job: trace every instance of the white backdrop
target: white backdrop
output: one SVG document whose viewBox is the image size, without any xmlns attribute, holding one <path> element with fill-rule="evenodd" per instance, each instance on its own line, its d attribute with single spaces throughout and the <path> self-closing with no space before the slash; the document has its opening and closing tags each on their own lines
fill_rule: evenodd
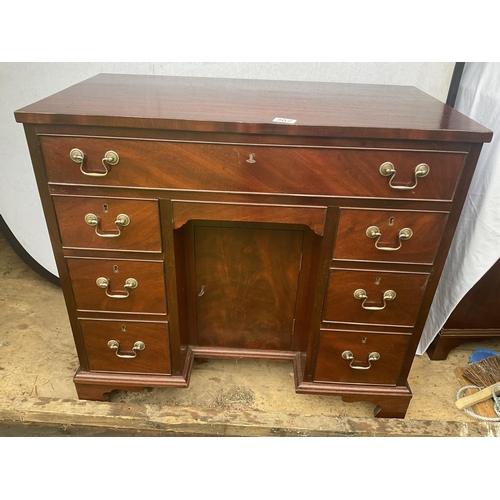
<svg viewBox="0 0 500 500">
<path fill-rule="evenodd" d="M 56 268 L 37 190 L 22 126 L 15 122 L 13 114 L 15 110 L 101 72 L 245 78 L 322 81 L 403 85 L 415 86 L 442 101 L 446 99 L 455 63 L 329 63 L 160 63 L 81 63 L 0 63 L 0 144 L 0 213 L 15 236 L 33 258 L 50 272 L 57 275 Z"/>
<path fill-rule="evenodd" d="M 433 302 L 418 349 L 416 354 L 423 354 L 462 298 L 500 257 L 500 63 L 467 63 L 464 68 L 455 108 L 493 131 L 494 135 L 492 143 L 484 144 L 469 191 Z"/>
</svg>

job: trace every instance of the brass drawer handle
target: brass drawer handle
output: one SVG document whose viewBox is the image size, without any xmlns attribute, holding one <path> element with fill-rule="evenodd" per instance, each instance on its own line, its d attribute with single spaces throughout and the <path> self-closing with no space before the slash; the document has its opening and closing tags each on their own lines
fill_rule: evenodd
<svg viewBox="0 0 500 500">
<path fill-rule="evenodd" d="M 116 350 L 115 353 L 117 357 L 125 359 L 132 359 L 137 357 L 137 352 L 145 349 L 145 344 L 141 341 L 136 341 L 132 349 L 133 353 L 131 354 L 121 354 L 119 351 L 120 346 L 118 341 L 114 340 L 110 340 L 108 343 L 108 348 Z"/>
<path fill-rule="evenodd" d="M 417 186 L 419 178 L 423 178 L 429 174 L 430 168 L 427 164 L 423 163 L 420 164 L 415 167 L 415 184 L 411 186 L 392 185 L 392 182 L 396 175 L 396 170 L 392 162 L 385 162 L 380 166 L 379 171 L 382 176 L 392 176 L 389 180 L 389 186 L 394 189 L 403 190 L 412 190 Z"/>
<path fill-rule="evenodd" d="M 362 307 L 367 310 L 383 310 L 387 306 L 386 302 L 394 300 L 396 296 L 396 292 L 392 290 L 388 290 L 384 292 L 383 297 L 383 307 L 375 306 L 365 306 L 365 304 L 368 299 L 368 297 L 365 290 L 361 289 L 357 289 L 354 293 L 354 296 L 356 299 L 363 300 Z"/>
<path fill-rule="evenodd" d="M 71 160 L 79 164 L 80 164 L 80 171 L 85 175 L 95 177 L 102 177 L 107 175 L 109 171 L 109 167 L 118 164 L 119 160 L 119 156 L 116 152 L 112 151 L 106 152 L 102 162 L 105 172 L 101 173 L 97 172 L 89 172 L 84 169 L 84 164 L 85 156 L 83 152 L 79 148 L 75 148 L 70 151 L 70 156 Z"/>
<path fill-rule="evenodd" d="M 381 232 L 377 226 L 371 226 L 366 230 L 366 234 L 368 238 L 377 238 L 375 243 L 375 247 L 379 250 L 386 251 L 394 251 L 399 250 L 402 246 L 402 241 L 409 240 L 413 235 L 413 231 L 409 228 L 405 228 L 400 230 L 398 236 L 399 246 L 395 247 L 382 247 L 378 246 L 378 242 L 379 242 L 382 236 Z"/>
<path fill-rule="evenodd" d="M 344 351 L 341 355 L 343 359 L 351 361 L 349 366 L 353 369 L 358 370 L 367 370 L 371 368 L 371 362 L 376 361 L 380 359 L 380 354 L 377 352 L 373 352 L 369 354 L 368 359 L 368 366 L 354 366 L 353 363 L 355 360 L 353 353 L 350 351 Z"/>
<path fill-rule="evenodd" d="M 137 279 L 132 278 L 128 278 L 125 282 L 124 286 L 125 290 L 125 294 L 110 294 L 108 291 L 109 283 L 108 279 L 103 277 L 99 277 L 96 281 L 97 286 L 104 289 L 107 296 L 111 298 L 116 298 L 120 299 L 129 297 L 131 289 L 135 289 L 138 285 Z"/>
<path fill-rule="evenodd" d="M 110 238 L 117 237 L 121 235 L 121 230 L 120 228 L 128 226 L 130 223 L 130 218 L 125 214 L 120 214 L 116 217 L 115 224 L 118 231 L 117 233 L 101 233 L 98 231 L 99 227 L 99 222 L 98 218 L 95 214 L 89 213 L 84 218 L 85 222 L 90 226 L 95 228 L 95 233 L 99 236 L 105 238 Z"/>
</svg>

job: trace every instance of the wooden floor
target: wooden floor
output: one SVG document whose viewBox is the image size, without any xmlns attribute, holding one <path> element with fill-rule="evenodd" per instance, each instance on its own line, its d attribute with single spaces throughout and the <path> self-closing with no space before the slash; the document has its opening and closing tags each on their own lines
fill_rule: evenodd
<svg viewBox="0 0 500 500">
<path fill-rule="evenodd" d="M 430 361 L 426 355 L 416 358 L 408 380 L 414 395 L 405 420 L 372 418 L 373 405 L 366 403 L 343 403 L 339 397 L 294 394 L 292 364 L 242 360 L 196 360 L 189 389 L 152 389 L 137 393 L 113 392 L 109 403 L 78 401 L 72 381 L 78 363 L 60 288 L 44 280 L 28 267 L 13 251 L 0 235 L 0 275 L 2 279 L 0 290 L 0 436 L 348 436 L 500 436 L 500 424 L 477 420 L 456 409 L 454 402 L 460 385 L 455 373 L 456 368 L 466 365 L 470 354 L 477 348 L 500 349 L 499 343 L 468 344 L 452 352 L 446 361 Z"/>
</svg>

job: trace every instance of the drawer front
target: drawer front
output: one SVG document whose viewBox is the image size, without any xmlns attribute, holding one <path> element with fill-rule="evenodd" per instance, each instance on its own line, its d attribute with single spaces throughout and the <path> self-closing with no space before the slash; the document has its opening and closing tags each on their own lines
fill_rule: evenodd
<svg viewBox="0 0 500 500">
<path fill-rule="evenodd" d="M 346 270 L 332 269 L 330 273 L 326 298 L 323 311 L 323 322 L 340 322 L 362 324 L 378 324 L 413 327 L 417 316 L 421 301 L 428 280 L 429 274 L 354 270 Z M 395 297 L 391 298 L 391 292 L 395 292 Z M 365 293 L 360 292 L 355 296 L 357 290 Z"/>
<path fill-rule="evenodd" d="M 388 198 L 433 199 L 451 200 L 465 156 L 461 153 L 364 149 L 352 149 L 275 146 L 230 145 L 70 137 L 40 137 L 50 182 L 177 189 L 322 195 Z M 114 166 L 103 167 L 103 159 L 108 151 L 117 152 L 120 161 Z M 424 162 L 431 169 L 426 176 L 418 179 L 415 187 L 415 169 Z M 75 163 L 70 157 L 70 150 L 80 148 L 84 158 L 83 163 Z M 379 168 L 388 161 L 393 165 L 395 173 L 388 176 L 381 175 Z M 83 174 L 81 168 L 85 173 L 103 174 L 108 170 L 107 175 L 95 177 Z"/>
<path fill-rule="evenodd" d="M 80 324 L 91 371 L 128 372 L 170 374 L 170 356 L 168 323 L 91 320 L 81 319 Z"/>
<path fill-rule="evenodd" d="M 333 259 L 348 260 L 398 262 L 405 263 L 420 263 L 431 264 L 434 260 L 448 217 L 446 213 L 419 212 L 415 211 L 347 209 L 342 209 L 339 222 L 333 255 Z"/>
<path fill-rule="evenodd" d="M 158 206 L 157 201 L 143 200 L 131 200 L 127 199 L 62 196 L 54 196 L 53 201 L 57 217 L 63 245 L 67 248 L 79 248 L 102 249 L 137 251 L 161 252 L 160 229 Z"/>
<path fill-rule="evenodd" d="M 338 331 L 331 330 L 322 330 L 319 344 L 314 377 L 315 382 L 337 382 L 350 383 L 395 385 L 402 365 L 411 336 L 407 335 L 376 333 Z"/>
<path fill-rule="evenodd" d="M 68 258 L 67 262 L 77 308 L 81 310 L 104 311 L 117 311 L 135 313 L 153 313 L 162 314 L 166 313 L 166 297 L 164 281 L 164 271 L 162 262 L 97 259 Z M 100 286 L 96 283 L 100 278 Z"/>
</svg>

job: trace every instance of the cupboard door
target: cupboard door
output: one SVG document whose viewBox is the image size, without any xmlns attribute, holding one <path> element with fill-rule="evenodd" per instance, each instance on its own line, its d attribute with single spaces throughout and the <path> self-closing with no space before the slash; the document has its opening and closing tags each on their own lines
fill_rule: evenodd
<svg viewBox="0 0 500 500">
<path fill-rule="evenodd" d="M 195 253 L 197 304 L 198 345 L 278 350 L 290 350 L 294 326 L 295 310 L 304 235 L 304 231 L 292 230 L 234 227 L 196 226 L 195 231 Z"/>
</svg>

